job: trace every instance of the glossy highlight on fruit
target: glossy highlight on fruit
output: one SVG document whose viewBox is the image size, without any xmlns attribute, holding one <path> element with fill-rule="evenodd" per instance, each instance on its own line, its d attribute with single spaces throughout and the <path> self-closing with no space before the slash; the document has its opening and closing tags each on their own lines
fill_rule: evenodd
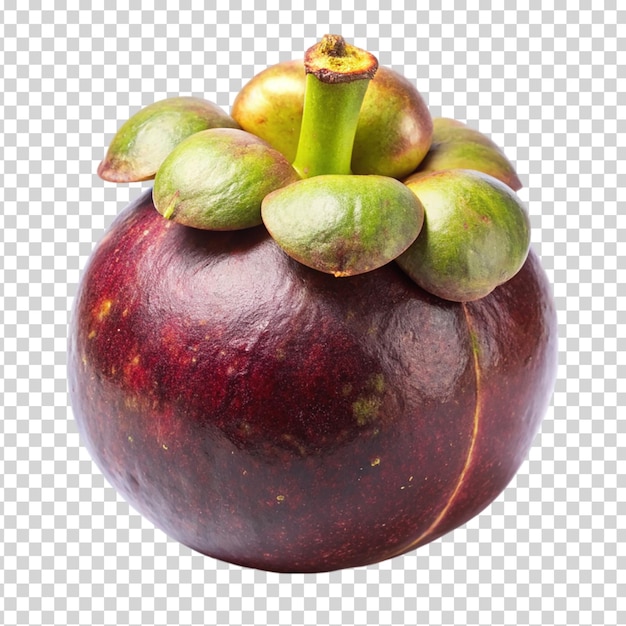
<svg viewBox="0 0 626 626">
<path fill-rule="evenodd" d="M 170 536 L 201 553 L 244 566 L 284 572 L 315 572 L 365 565 L 395 556 L 434 540 L 469 520 L 500 494 L 525 459 L 539 426 L 553 387 L 556 358 L 556 321 L 550 287 L 534 253 L 514 278 L 480 301 L 463 304 L 444 301 L 420 289 L 394 264 L 344 280 L 305 267 L 284 254 L 262 227 L 230 232 L 199 231 L 165 220 L 154 209 L 149 191 L 117 218 L 89 260 L 76 297 L 69 340 L 69 390 L 81 439 L 110 483 L 139 511 Z"/>
</svg>

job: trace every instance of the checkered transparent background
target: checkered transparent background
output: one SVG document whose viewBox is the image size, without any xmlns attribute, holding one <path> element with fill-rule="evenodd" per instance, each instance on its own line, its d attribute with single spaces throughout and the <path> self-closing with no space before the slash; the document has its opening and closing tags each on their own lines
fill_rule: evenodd
<svg viewBox="0 0 626 626">
<path fill-rule="evenodd" d="M 626 185 L 626 40 L 617 38 L 626 20 L 617 0 L 521 0 L 494 11 L 486 0 L 420 3 L 421 10 L 388 10 L 388 2 L 235 2 L 227 3 L 151 0 L 120 2 L 117 10 L 83 9 L 90 4 L 73 1 L 4 0 L 0 28 L 0 122 L 1 126 L 0 299 L 3 418 L 0 422 L 1 624 L 145 624 L 429 624 L 626 624 L 626 586 L 617 580 L 626 570 L 626 429 L 624 420 L 626 365 L 626 255 L 626 209 L 623 198 Z M 66 393 L 66 339 L 68 314 L 82 269 L 93 246 L 121 208 L 140 193 L 143 185 L 115 186 L 98 180 L 95 169 L 119 124 L 145 104 L 176 94 L 205 96 L 228 109 L 241 85 L 265 66 L 298 56 L 326 32 L 339 32 L 415 82 L 428 101 L 433 115 L 460 118 L 491 136 L 517 165 L 532 218 L 534 244 L 553 283 L 560 324 L 560 369 L 554 399 L 529 458 L 509 487 L 486 511 L 459 530 L 415 552 L 374 566 L 319 575 L 277 575 L 235 567 L 192 553 L 153 528 L 114 493 L 80 445 Z"/>
</svg>

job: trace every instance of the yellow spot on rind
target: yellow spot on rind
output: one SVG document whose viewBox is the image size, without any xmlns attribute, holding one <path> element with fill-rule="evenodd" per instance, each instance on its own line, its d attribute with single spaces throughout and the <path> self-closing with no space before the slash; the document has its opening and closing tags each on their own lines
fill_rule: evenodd
<svg viewBox="0 0 626 626">
<path fill-rule="evenodd" d="M 380 398 L 374 396 L 370 397 L 365 397 L 357 399 L 352 405 L 352 411 L 358 425 L 363 426 L 375 420 L 378 416 L 380 406 L 382 402 Z"/>
<path fill-rule="evenodd" d="M 113 301 L 109 299 L 102 301 L 98 310 L 96 316 L 99 321 L 103 321 L 110 313 L 113 303 Z"/>
</svg>

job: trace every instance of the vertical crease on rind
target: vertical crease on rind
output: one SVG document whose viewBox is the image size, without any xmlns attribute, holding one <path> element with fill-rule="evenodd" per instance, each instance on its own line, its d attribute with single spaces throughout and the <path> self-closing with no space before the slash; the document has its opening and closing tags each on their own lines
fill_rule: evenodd
<svg viewBox="0 0 626 626">
<path fill-rule="evenodd" d="M 461 489 L 473 460 L 474 450 L 475 450 L 480 418 L 481 403 L 480 382 L 480 372 L 478 360 L 478 352 L 475 334 L 473 331 L 466 303 L 461 303 L 471 341 L 474 365 L 476 392 L 476 397 L 471 440 L 464 465 L 460 473 L 455 487 L 446 504 L 436 518 L 426 530 L 408 546 L 404 548 L 394 556 L 397 556 L 413 549 L 427 542 L 429 536 L 434 535 L 442 521 L 445 520 L 447 513 L 455 501 Z"/>
</svg>

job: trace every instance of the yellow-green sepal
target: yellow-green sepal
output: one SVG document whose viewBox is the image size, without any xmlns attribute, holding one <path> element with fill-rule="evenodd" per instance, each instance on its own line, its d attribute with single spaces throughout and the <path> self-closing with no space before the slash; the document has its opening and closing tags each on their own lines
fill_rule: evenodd
<svg viewBox="0 0 626 626">
<path fill-rule="evenodd" d="M 397 179 L 375 175 L 362 176 L 329 174 L 304 179 L 269 194 L 262 203 L 262 215 L 264 224 L 277 243 L 287 254 L 301 263 L 320 271 L 342 277 L 355 275 L 371 271 L 391 261 L 404 251 L 416 238 L 423 224 L 423 208 L 417 197 Z"/>
<path fill-rule="evenodd" d="M 431 146 L 426 156 L 417 169 L 417 173 L 431 172 L 449 169 L 469 169 L 479 171 L 498 179 L 515 191 L 521 190 L 522 184 L 512 164 L 501 149 L 487 136 L 459 121 L 448 118 L 434 118 L 433 123 L 433 132 Z"/>
<path fill-rule="evenodd" d="M 112 182 L 133 182 L 153 179 L 161 164 L 171 151 L 186 137 L 206 129 L 222 127 L 239 128 L 239 124 L 217 105 L 204 99 L 193 97 L 172 97 L 151 104 L 141 109 L 121 126 L 112 141 L 105 157 L 98 167 L 98 174 L 102 179 Z"/>
<path fill-rule="evenodd" d="M 414 176 L 407 186 L 420 200 L 424 206 L 425 218 L 422 230 L 415 241 L 396 261 L 409 277 L 423 289 L 446 300 L 465 301 L 480 299 L 511 278 L 521 269 L 528 255 L 530 244 L 530 224 L 526 208 L 516 194 L 504 183 L 484 173 L 468 170 L 446 170 Z"/>
<path fill-rule="evenodd" d="M 239 129 L 220 128 L 201 131 L 185 139 L 167 156 L 156 175 L 153 191 L 153 200 L 157 211 L 166 218 L 190 227 L 208 230 L 237 230 L 261 225 L 261 202 L 268 193 L 299 179 L 298 175 L 283 155 L 256 136 Z"/>
</svg>

